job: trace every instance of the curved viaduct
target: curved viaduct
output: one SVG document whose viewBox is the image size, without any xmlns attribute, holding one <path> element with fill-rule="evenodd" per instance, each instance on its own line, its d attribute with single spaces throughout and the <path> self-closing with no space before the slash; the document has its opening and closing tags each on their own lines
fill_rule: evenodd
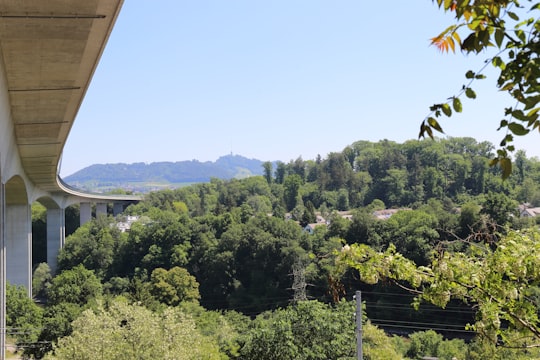
<svg viewBox="0 0 540 360">
<path fill-rule="evenodd" d="M 103 50 L 119 12 L 123 0 L 0 0 L 0 252 L 1 298 L 5 299 L 5 278 L 12 283 L 25 285 L 31 296 L 31 203 L 38 201 L 47 207 L 48 262 L 54 270 L 56 263 L 56 255 L 64 240 L 64 208 L 75 203 L 81 203 L 81 221 L 87 221 L 83 217 L 90 216 L 90 203 L 126 202 L 139 200 L 132 196 L 103 196 L 79 192 L 65 185 L 59 177 L 58 172 L 62 151 L 75 118 Z"/>
</svg>

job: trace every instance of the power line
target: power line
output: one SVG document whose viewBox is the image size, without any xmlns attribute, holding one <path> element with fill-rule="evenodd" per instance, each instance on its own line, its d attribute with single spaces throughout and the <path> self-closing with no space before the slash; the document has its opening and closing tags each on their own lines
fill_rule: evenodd
<svg viewBox="0 0 540 360">
<path fill-rule="evenodd" d="M 405 321 L 393 320 L 380 319 L 370 318 L 369 320 L 373 323 L 377 322 L 381 324 L 385 323 L 394 324 L 397 326 L 400 324 L 416 325 L 421 326 L 434 326 L 447 327 L 462 328 L 462 326 L 453 324 L 438 323 L 416 322 Z"/>
<path fill-rule="evenodd" d="M 379 326 L 382 328 L 388 328 L 386 327 L 395 328 L 403 328 L 407 329 L 424 330 L 430 330 L 444 332 L 451 332 L 460 333 L 475 334 L 475 332 L 470 330 L 466 330 L 452 329 L 433 327 L 411 326 L 404 325 L 384 324 L 379 324 L 375 323 L 373 324 Z"/>
</svg>

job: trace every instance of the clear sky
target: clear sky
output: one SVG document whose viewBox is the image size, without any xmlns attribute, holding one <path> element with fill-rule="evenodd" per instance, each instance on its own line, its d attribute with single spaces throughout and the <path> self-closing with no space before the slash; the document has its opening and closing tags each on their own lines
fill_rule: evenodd
<svg viewBox="0 0 540 360">
<path fill-rule="evenodd" d="M 453 22 L 451 16 L 442 12 L 429 0 L 379 2 L 351 0 L 279 0 L 265 1 L 243 0 L 126 0 L 64 148 L 61 175 L 66 176 L 92 164 L 196 160 L 215 161 L 218 157 L 232 153 L 265 161 L 281 160 L 285 162 L 301 157 L 306 160 L 340 151 L 357 140 L 379 141 L 383 138 L 399 142 L 417 138 L 420 123 L 429 112 L 429 106 L 456 94 L 467 81 L 463 75 L 468 70 L 478 71 L 490 55 L 440 54 L 428 41 Z M 463 100 L 464 113 L 441 122 L 448 136 L 468 136 L 498 144 L 505 134 L 495 131 L 506 107 L 514 104 L 495 89 L 495 73 L 488 67 L 488 78 L 472 85 L 479 97 L 475 100 Z M 540 156 L 539 135 L 533 134 L 515 142 L 518 148 L 526 150 L 528 156 Z"/>
</svg>

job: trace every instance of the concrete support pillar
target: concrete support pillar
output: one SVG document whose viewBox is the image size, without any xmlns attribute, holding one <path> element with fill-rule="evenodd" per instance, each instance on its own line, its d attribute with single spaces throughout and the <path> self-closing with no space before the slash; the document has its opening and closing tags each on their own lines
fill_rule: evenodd
<svg viewBox="0 0 540 360">
<path fill-rule="evenodd" d="M 31 242 L 32 238 L 31 219 L 31 209 L 29 204 L 14 204 L 6 206 L 5 222 L 6 240 L 6 252 L 7 256 L 6 267 L 7 280 L 12 284 L 25 286 L 30 297 L 32 293 L 32 284 L 31 257 L 32 253 Z"/>
<path fill-rule="evenodd" d="M 5 360 L 6 338 L 6 263 L 6 250 L 5 227 L 5 210 L 6 206 L 5 197 L 5 185 L 0 181 L 0 359 Z M 1 167 L 0 169 L 0 179 L 1 181 Z"/>
<path fill-rule="evenodd" d="M 105 203 L 97 203 L 96 206 L 96 217 L 103 215 L 107 216 L 107 204 Z"/>
<path fill-rule="evenodd" d="M 123 204 L 119 202 L 115 202 L 114 204 L 113 202 L 113 214 L 115 217 L 123 212 Z"/>
<path fill-rule="evenodd" d="M 55 274 L 57 269 L 57 257 L 60 250 L 64 246 L 65 238 L 65 213 L 64 209 L 47 209 L 47 262 L 51 270 L 51 274 Z"/>
<path fill-rule="evenodd" d="M 82 202 L 84 203 L 80 203 L 80 226 L 81 226 L 90 221 L 91 221 L 92 215 L 91 208 L 91 204 L 87 202 Z"/>
</svg>

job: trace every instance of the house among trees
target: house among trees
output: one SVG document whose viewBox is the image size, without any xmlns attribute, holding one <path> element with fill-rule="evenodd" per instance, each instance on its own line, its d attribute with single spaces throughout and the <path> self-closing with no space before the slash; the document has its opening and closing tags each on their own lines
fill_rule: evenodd
<svg viewBox="0 0 540 360">
<path fill-rule="evenodd" d="M 527 203 L 523 203 L 518 206 L 519 216 L 522 217 L 535 217 L 539 215 L 540 215 L 540 207 L 531 207 L 531 204 Z"/>
<path fill-rule="evenodd" d="M 352 221 L 353 216 L 350 211 L 338 211 L 337 214 L 341 217 L 350 221 Z"/>
<path fill-rule="evenodd" d="M 383 210 L 374 211 L 373 213 L 373 216 L 380 220 L 385 220 L 391 217 L 391 216 L 401 210 L 399 209 L 385 209 Z"/>
<path fill-rule="evenodd" d="M 125 218 L 125 221 L 120 221 L 116 223 L 117 228 L 122 232 L 129 232 L 131 228 L 132 223 L 133 223 L 139 220 L 139 216 L 135 216 L 129 215 Z"/>
<path fill-rule="evenodd" d="M 308 224 L 304 227 L 304 231 L 308 232 L 310 235 L 314 233 L 316 227 L 324 225 L 328 225 L 324 222 L 320 223 L 314 223 Z"/>
<path fill-rule="evenodd" d="M 308 232 L 309 234 L 313 234 L 316 227 L 322 225 L 330 225 L 331 221 L 326 219 L 319 213 L 317 213 L 316 216 L 316 222 L 307 224 L 304 228 L 304 231 Z M 338 211 L 337 214 L 341 217 L 350 221 L 352 221 L 353 216 L 350 211 Z"/>
</svg>

